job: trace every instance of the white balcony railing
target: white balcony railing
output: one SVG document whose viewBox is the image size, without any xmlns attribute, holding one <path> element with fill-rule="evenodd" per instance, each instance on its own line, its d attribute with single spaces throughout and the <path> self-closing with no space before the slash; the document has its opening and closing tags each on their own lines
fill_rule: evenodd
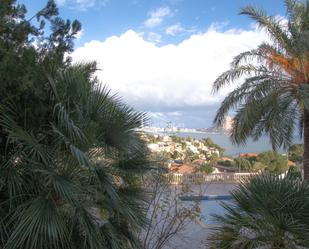
<svg viewBox="0 0 309 249">
<path fill-rule="evenodd" d="M 169 173 L 171 174 L 166 174 L 166 176 L 170 184 L 200 184 L 210 182 L 234 183 L 236 183 L 249 178 L 258 174 L 259 173 L 215 173 L 209 174 L 197 173 L 189 174 Z"/>
</svg>

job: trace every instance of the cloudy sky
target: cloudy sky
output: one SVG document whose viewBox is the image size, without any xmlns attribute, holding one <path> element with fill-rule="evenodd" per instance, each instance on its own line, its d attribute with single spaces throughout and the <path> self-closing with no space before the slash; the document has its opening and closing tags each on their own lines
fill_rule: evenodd
<svg viewBox="0 0 309 249">
<path fill-rule="evenodd" d="M 229 64 L 234 56 L 241 52 L 254 48 L 268 37 L 263 31 L 257 29 L 248 17 L 238 15 L 241 7 L 251 5 L 265 8 L 270 15 L 285 16 L 283 0 L 133 0 L 57 0 L 62 17 L 81 21 L 83 28 L 78 37 L 72 57 L 76 61 L 97 61 L 100 69 L 97 74 L 102 83 L 107 85 L 127 102 L 138 110 L 148 112 L 153 124 L 163 126 L 170 121 L 176 125 L 194 128 L 211 126 L 214 115 L 223 98 L 233 87 L 226 88 L 218 95 L 211 95 L 211 86 L 216 77 L 229 68 Z M 30 13 L 38 10 L 46 4 L 46 0 L 24 0 L 17 2 L 25 3 L 28 7 Z"/>
</svg>

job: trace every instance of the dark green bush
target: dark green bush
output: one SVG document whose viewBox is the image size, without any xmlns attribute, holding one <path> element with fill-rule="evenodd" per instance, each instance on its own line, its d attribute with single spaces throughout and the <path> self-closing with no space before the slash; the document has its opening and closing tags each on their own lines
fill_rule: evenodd
<svg viewBox="0 0 309 249">
<path fill-rule="evenodd" d="M 309 182 L 287 178 L 283 179 L 273 175 L 267 174 L 254 178 L 250 181 L 242 183 L 232 193 L 232 205 L 223 204 L 226 214 L 222 216 L 219 215 L 215 216 L 219 226 L 214 231 L 210 239 L 211 248 L 215 249 L 219 248 L 223 249 L 256 248 L 272 248 L 276 249 L 309 248 Z"/>
</svg>

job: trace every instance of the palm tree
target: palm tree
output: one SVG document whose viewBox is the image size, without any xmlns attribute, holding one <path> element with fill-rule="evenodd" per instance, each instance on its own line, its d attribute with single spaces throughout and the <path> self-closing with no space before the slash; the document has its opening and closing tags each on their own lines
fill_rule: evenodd
<svg viewBox="0 0 309 249">
<path fill-rule="evenodd" d="M 239 144 L 244 144 L 249 136 L 256 140 L 264 134 L 269 135 L 273 149 L 280 147 L 288 148 L 292 143 L 295 130 L 299 129 L 300 135 L 304 137 L 304 171 L 305 179 L 309 180 L 309 42 L 309 0 L 305 3 L 294 0 L 286 0 L 287 14 L 287 22 L 276 17 L 267 15 L 264 11 L 249 6 L 242 9 L 240 13 L 250 17 L 270 35 L 271 42 L 262 44 L 257 48 L 237 55 L 231 64 L 231 68 L 219 76 L 214 83 L 212 91 L 217 92 L 224 86 L 243 78 L 244 82 L 228 95 L 221 104 L 214 121 L 216 125 L 221 125 L 225 117 L 231 109 L 237 109 L 231 134 L 232 142 Z"/>
<path fill-rule="evenodd" d="M 140 190 L 140 175 L 148 169 L 147 153 L 144 144 L 135 128 L 139 127 L 144 114 L 135 111 L 121 102 L 119 98 L 103 87 L 93 75 L 95 64 L 79 64 L 67 68 L 52 76 L 48 76 L 49 82 L 43 85 L 51 96 L 46 102 L 47 116 L 46 122 L 39 123 L 35 129 L 27 125 L 27 118 L 20 124 L 18 117 L 21 109 L 9 100 L 0 106 L 0 127 L 6 135 L 6 150 L 0 158 L 0 247 L 7 249 L 64 249 L 139 248 L 137 233 L 145 221 L 143 210 L 143 196 Z"/>
<path fill-rule="evenodd" d="M 259 176 L 241 184 L 232 193 L 232 199 L 231 203 L 222 204 L 225 210 L 225 215 L 221 216 L 217 215 L 215 219 L 218 225 L 210 236 L 209 239 L 210 248 L 233 249 L 256 249 L 260 248 L 279 249 L 286 249 L 309 248 L 309 243 L 308 239 L 309 233 L 309 183 L 298 178 L 292 177 L 281 179 L 277 176 L 268 174 Z"/>
</svg>

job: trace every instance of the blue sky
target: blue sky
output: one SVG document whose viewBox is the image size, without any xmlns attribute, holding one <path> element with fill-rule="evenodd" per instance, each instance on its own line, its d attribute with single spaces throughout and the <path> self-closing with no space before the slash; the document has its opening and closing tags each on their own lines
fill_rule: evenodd
<svg viewBox="0 0 309 249">
<path fill-rule="evenodd" d="M 62 17 L 72 19 L 78 19 L 83 24 L 83 37 L 76 43 L 76 47 L 88 41 L 95 40 L 102 40 L 114 35 L 119 35 L 130 29 L 140 32 L 153 32 L 162 36 L 161 44 L 174 43 L 178 43 L 189 36 L 193 33 L 206 31 L 212 23 L 220 23 L 225 29 L 232 28 L 249 28 L 251 23 L 249 19 L 244 16 L 238 15 L 241 7 L 248 5 L 263 7 L 269 14 L 280 15 L 285 15 L 285 10 L 284 5 L 282 0 L 186 0 L 56 0 Z M 34 13 L 46 4 L 45 0 L 22 0 L 18 3 L 25 3 L 30 13 Z M 162 10 L 161 22 L 152 26 L 145 25 L 145 21 L 151 17 L 151 13 L 158 12 Z M 175 27 L 174 33 L 165 33 L 169 27 Z"/>
<path fill-rule="evenodd" d="M 249 18 L 238 14 L 241 7 L 248 5 L 263 7 L 270 15 L 285 16 L 284 0 L 156 0 L 57 0 L 61 17 L 71 19 L 77 19 L 82 23 L 83 29 L 75 43 L 75 50 L 72 56 L 75 61 L 96 60 L 102 70 L 98 74 L 99 79 L 122 97 L 125 101 L 139 110 L 148 112 L 155 125 L 164 125 L 164 121 L 172 121 L 175 125 L 190 127 L 210 127 L 214 115 L 223 98 L 232 88 L 227 89 L 217 96 L 211 95 L 211 84 L 219 74 L 228 69 L 231 59 L 239 53 L 255 47 L 263 41 L 268 39 L 264 32 L 257 29 Z M 45 0 L 21 0 L 17 2 L 26 4 L 30 16 L 45 5 Z"/>
</svg>

